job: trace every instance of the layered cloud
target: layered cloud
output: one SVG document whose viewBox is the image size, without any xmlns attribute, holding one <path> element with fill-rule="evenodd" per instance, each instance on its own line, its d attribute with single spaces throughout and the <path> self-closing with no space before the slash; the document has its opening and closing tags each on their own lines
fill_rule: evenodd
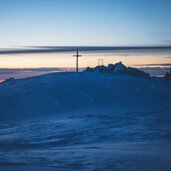
<svg viewBox="0 0 171 171">
<path fill-rule="evenodd" d="M 144 46 L 138 47 L 105 47 L 89 46 L 72 46 L 68 47 L 62 46 L 35 46 L 33 47 L 28 47 L 16 48 L 12 48 L 0 49 L 0 55 L 11 54 L 28 54 L 45 53 L 54 53 L 69 52 L 73 52 L 77 49 L 78 49 L 83 52 L 90 52 L 107 51 L 121 51 L 125 50 L 127 51 L 131 50 L 138 51 L 160 51 L 167 50 L 171 51 L 171 46 L 149 47 L 142 47 Z"/>
</svg>

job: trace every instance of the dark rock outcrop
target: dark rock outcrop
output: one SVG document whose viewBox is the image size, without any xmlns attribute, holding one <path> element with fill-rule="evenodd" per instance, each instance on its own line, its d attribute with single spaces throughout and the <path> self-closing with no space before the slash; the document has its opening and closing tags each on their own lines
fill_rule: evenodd
<svg viewBox="0 0 171 171">
<path fill-rule="evenodd" d="M 169 73 L 168 71 L 167 73 L 166 73 L 164 78 L 166 81 L 170 81 L 171 79 L 171 68 Z"/>
<path fill-rule="evenodd" d="M 94 68 L 87 67 L 84 72 L 93 72 L 108 73 L 116 73 L 130 75 L 142 77 L 145 77 L 146 78 L 151 76 L 147 73 L 139 69 L 135 68 L 127 67 L 123 64 L 121 63 L 123 62 L 121 62 L 114 64 L 110 64 L 106 67 L 102 65 L 103 66 L 98 66 Z"/>
</svg>

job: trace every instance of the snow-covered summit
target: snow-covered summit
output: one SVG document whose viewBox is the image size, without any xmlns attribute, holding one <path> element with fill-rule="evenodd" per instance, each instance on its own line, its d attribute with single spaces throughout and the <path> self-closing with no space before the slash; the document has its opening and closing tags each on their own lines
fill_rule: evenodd
<svg viewBox="0 0 171 171">
<path fill-rule="evenodd" d="M 139 69 L 135 68 L 127 67 L 121 62 L 114 64 L 110 64 L 106 67 L 102 65 L 103 66 L 98 66 L 94 68 L 89 68 L 91 67 L 86 68 L 85 72 L 95 72 L 110 73 L 115 73 L 124 74 L 137 76 L 144 77 L 149 77 L 151 76 L 147 73 Z"/>
<path fill-rule="evenodd" d="M 137 107 L 143 105 L 149 105 L 162 106 L 168 103 L 170 104 L 171 97 L 170 82 L 167 84 L 162 80 L 156 80 L 152 78 L 148 79 L 145 79 L 141 77 L 133 77 L 128 75 L 110 74 L 106 73 L 102 74 L 98 72 L 82 72 L 78 73 L 59 73 L 51 74 L 24 79 L 10 80 L 0 84 L 0 122 L 4 120 L 21 118 L 22 119 L 55 115 L 55 116 L 59 116 L 63 113 L 74 111 L 81 109 L 89 108 L 91 114 L 91 110 L 97 110 L 101 111 L 101 108 L 105 108 L 109 109 L 112 108 L 112 111 L 120 106 L 125 110 L 126 106 Z M 108 69 L 102 66 L 98 68 L 102 70 Z M 128 67 L 126 71 L 132 72 Z M 133 69 L 134 74 L 136 69 Z"/>
</svg>

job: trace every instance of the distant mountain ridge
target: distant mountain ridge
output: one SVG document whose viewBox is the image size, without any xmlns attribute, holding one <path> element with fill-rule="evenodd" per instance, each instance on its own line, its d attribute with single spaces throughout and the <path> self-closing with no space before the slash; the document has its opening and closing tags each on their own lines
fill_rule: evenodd
<svg viewBox="0 0 171 171">
<path fill-rule="evenodd" d="M 109 73 L 116 73 L 130 75 L 136 76 L 143 77 L 147 78 L 150 77 L 150 74 L 143 71 L 139 69 L 130 67 L 127 67 L 121 62 L 114 64 L 109 64 L 107 67 L 103 65 L 99 66 L 97 66 L 94 68 L 87 67 L 84 71 L 85 72 L 94 72 Z"/>
</svg>

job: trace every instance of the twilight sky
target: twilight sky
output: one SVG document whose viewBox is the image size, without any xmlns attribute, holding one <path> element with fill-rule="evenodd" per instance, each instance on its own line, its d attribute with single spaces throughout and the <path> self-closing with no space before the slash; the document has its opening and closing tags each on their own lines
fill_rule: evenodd
<svg viewBox="0 0 171 171">
<path fill-rule="evenodd" d="M 36 74 L 40 74 L 48 72 L 54 72 L 54 68 L 60 68 L 71 67 L 75 67 L 75 58 L 72 57 L 77 47 L 82 55 L 79 61 L 79 67 L 86 67 L 88 66 L 93 67 L 98 65 L 98 58 L 104 58 L 104 65 L 121 61 L 127 66 L 131 66 L 147 68 L 150 73 L 157 75 L 162 75 L 170 68 L 171 64 L 171 0 L 0 0 L 0 80 L 11 77 L 21 77 L 30 76 L 30 73 Z M 28 68 L 51 68 L 53 69 L 35 70 L 25 70 Z M 136 49 L 138 45 L 141 49 Z M 124 46 L 130 46 L 126 49 Z M 156 67 L 155 72 L 153 67 Z"/>
<path fill-rule="evenodd" d="M 140 46 L 171 45 L 171 0 L 0 0 L 0 47 L 23 46 L 88 46 Z"/>
</svg>

